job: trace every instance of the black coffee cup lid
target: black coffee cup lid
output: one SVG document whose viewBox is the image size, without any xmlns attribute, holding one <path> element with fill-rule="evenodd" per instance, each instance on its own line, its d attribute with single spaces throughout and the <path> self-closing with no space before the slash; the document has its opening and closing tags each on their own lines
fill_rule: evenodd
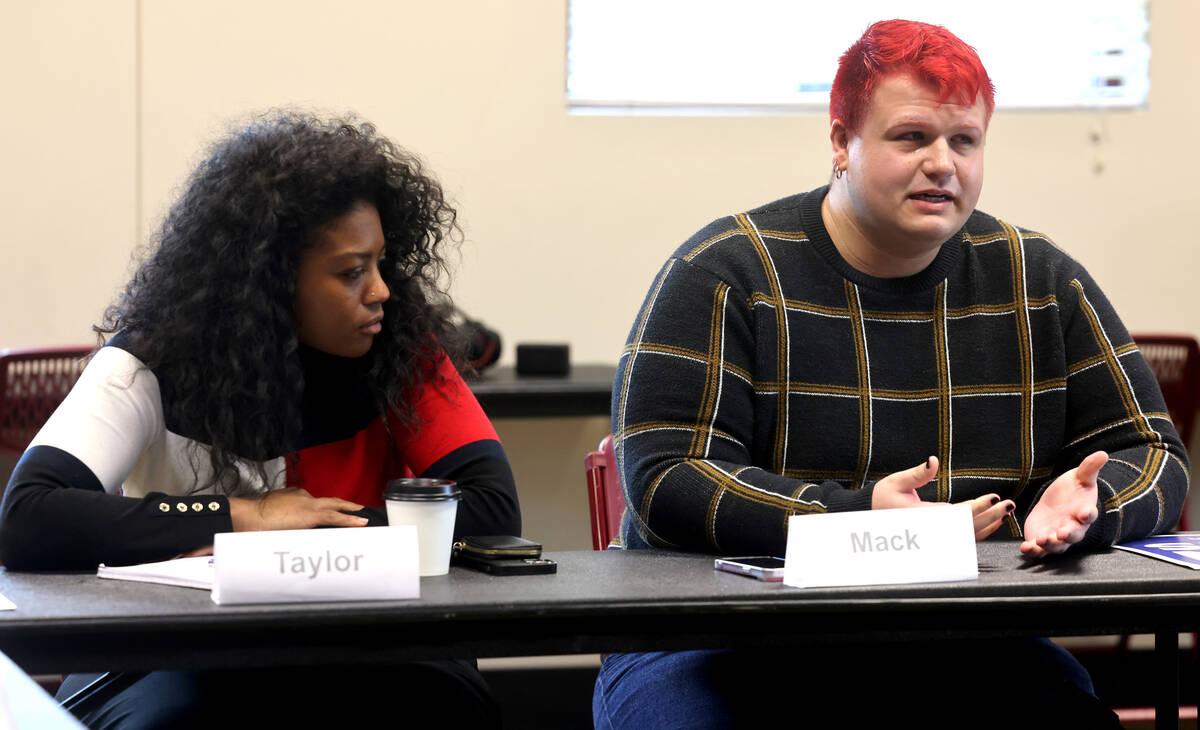
<svg viewBox="0 0 1200 730">
<path fill-rule="evenodd" d="M 385 489 L 385 499 L 403 501 L 443 501 L 461 498 L 461 491 L 454 481 L 446 479 L 412 478 L 389 480 Z"/>
</svg>

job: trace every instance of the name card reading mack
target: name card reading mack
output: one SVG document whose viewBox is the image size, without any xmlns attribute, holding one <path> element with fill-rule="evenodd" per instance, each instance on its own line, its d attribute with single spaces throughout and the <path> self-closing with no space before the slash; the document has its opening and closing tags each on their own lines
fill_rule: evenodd
<svg viewBox="0 0 1200 730">
<path fill-rule="evenodd" d="M 895 584 L 977 579 L 978 569 L 972 515 L 968 504 L 916 508 L 790 516 L 783 584 L 799 587 L 818 587 Z"/>
<path fill-rule="evenodd" d="M 273 531 L 217 534 L 214 543 L 214 579 L 212 597 L 217 604 L 406 599 L 419 597 L 418 548 L 415 526 Z"/>
<path fill-rule="evenodd" d="M 853 552 L 879 552 L 907 550 L 919 550 L 920 548 L 916 541 L 917 535 L 906 528 L 904 534 L 882 535 L 873 536 L 870 531 L 864 531 L 860 533 L 851 533 L 850 538 Z"/>
</svg>

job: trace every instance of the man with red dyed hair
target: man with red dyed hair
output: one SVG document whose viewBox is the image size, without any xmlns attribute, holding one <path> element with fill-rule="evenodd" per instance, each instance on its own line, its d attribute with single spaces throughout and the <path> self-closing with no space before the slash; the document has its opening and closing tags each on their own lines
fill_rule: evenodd
<svg viewBox="0 0 1200 730">
<path fill-rule="evenodd" d="M 1041 235 L 975 210 L 982 185 L 984 143 L 994 104 L 992 85 L 975 51 L 942 27 L 900 20 L 876 23 L 842 56 L 831 96 L 832 174 L 829 185 L 712 222 L 679 248 L 659 273 L 635 322 L 614 383 L 613 432 L 628 506 L 621 547 L 695 550 L 727 555 L 783 554 L 788 515 L 918 506 L 931 501 L 971 505 L 977 540 L 997 533 L 1033 560 L 1050 553 L 1098 548 L 1171 529 L 1179 515 L 1188 486 L 1188 459 L 1150 371 L 1109 303 L 1085 269 Z M 597 728 L 751 727 L 773 720 L 883 723 L 916 713 L 925 727 L 1116 727 L 1115 716 L 1094 697 L 1088 674 L 1070 655 L 1043 639 L 996 642 L 893 643 L 830 650 L 670 652 L 608 655 L 598 677 L 593 708 Z M 821 632 L 798 621 L 797 632 Z"/>
<path fill-rule="evenodd" d="M 900 73 L 916 76 L 937 91 L 942 101 L 954 99 L 971 106 L 978 97 L 983 103 L 986 124 L 994 112 L 994 87 L 978 56 L 974 50 L 944 28 L 912 21 L 892 20 L 873 24 L 841 57 L 830 95 L 830 120 L 838 120 L 856 135 L 859 131 L 876 89 L 883 78 Z"/>
</svg>

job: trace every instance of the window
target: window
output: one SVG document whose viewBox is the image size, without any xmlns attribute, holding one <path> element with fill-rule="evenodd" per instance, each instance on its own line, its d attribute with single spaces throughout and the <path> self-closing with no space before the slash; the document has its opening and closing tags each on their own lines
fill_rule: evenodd
<svg viewBox="0 0 1200 730">
<path fill-rule="evenodd" d="M 1132 108 L 1145 106 L 1149 89 L 1148 0 L 1008 0 L 1003 5 L 967 3 L 933 5 L 902 0 L 857 0 L 837 3 L 796 0 L 568 0 L 567 99 L 571 112 L 599 114 L 652 114 L 825 112 L 838 57 L 873 20 L 900 17 L 943 25 L 977 49 L 996 86 L 997 107 L 1012 109 Z"/>
</svg>

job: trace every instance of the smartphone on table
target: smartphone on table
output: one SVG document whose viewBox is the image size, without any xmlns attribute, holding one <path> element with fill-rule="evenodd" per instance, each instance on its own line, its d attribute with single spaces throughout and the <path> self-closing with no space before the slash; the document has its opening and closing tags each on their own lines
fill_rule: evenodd
<svg viewBox="0 0 1200 730">
<path fill-rule="evenodd" d="M 506 576 L 513 575 L 527 575 L 548 574 L 557 573 L 557 565 L 556 561 L 539 557 L 535 558 L 500 559 L 484 558 L 468 555 L 459 555 L 454 560 L 454 564 L 494 575 Z"/>
<path fill-rule="evenodd" d="M 759 580 L 777 582 L 783 580 L 784 572 L 784 559 L 772 556 L 750 556 L 746 557 L 739 557 L 719 558 L 714 561 L 714 569 L 752 577 Z"/>
</svg>

